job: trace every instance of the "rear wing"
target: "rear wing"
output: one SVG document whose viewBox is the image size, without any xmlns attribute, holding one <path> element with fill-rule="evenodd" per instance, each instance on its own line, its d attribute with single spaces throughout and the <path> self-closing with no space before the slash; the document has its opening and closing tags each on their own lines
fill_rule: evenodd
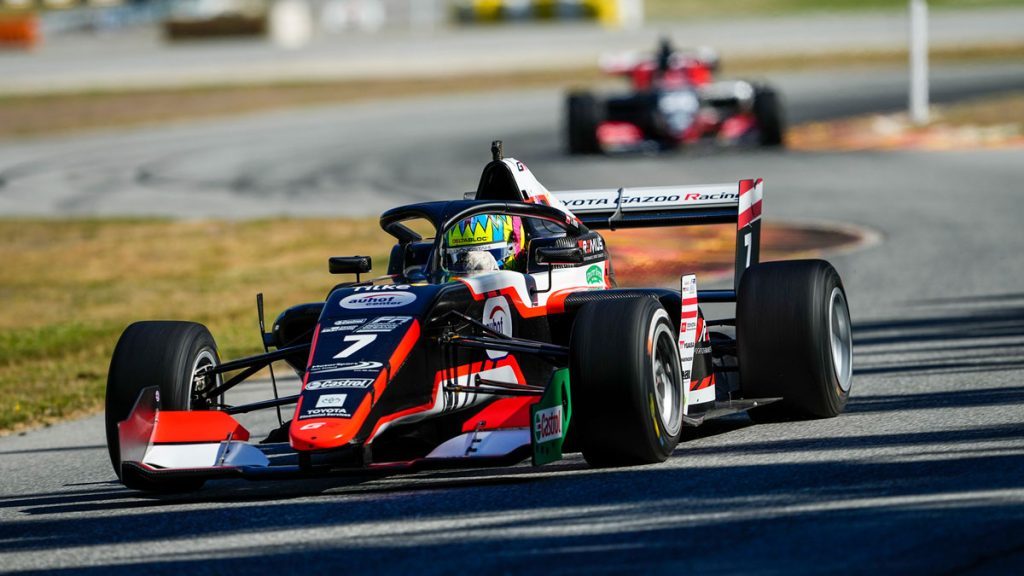
<svg viewBox="0 0 1024 576">
<path fill-rule="evenodd" d="M 607 229 L 681 226 L 737 223 L 736 261 L 734 284 L 737 290 L 743 273 L 748 267 L 759 262 L 760 228 L 764 184 L 762 179 L 746 179 L 734 184 L 604 189 L 552 192 L 574 215 L 590 229 Z"/>
</svg>

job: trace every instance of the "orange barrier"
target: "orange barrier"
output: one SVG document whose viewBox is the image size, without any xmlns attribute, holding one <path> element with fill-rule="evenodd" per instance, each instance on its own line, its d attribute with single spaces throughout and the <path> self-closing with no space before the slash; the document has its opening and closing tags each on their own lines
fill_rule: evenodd
<svg viewBox="0 0 1024 576">
<path fill-rule="evenodd" d="M 9 47 L 27 49 L 36 46 L 41 40 L 38 18 L 33 14 L 18 14 L 16 15 L 0 15 L 0 48 Z"/>
</svg>

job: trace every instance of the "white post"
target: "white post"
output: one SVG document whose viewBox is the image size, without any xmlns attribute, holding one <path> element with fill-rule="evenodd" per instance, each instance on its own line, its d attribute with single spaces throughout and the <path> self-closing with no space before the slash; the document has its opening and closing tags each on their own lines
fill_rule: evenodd
<svg viewBox="0 0 1024 576">
<path fill-rule="evenodd" d="M 910 26 L 910 48 L 909 52 L 910 76 L 909 111 L 912 122 L 917 125 L 923 125 L 929 123 L 929 90 L 928 67 L 928 8 L 926 0 L 909 0 Z"/>
<path fill-rule="evenodd" d="M 410 0 L 409 4 L 410 8 L 410 13 L 409 20 L 411 28 L 415 30 L 432 31 L 436 28 L 443 18 L 443 9 L 438 0 Z"/>
</svg>

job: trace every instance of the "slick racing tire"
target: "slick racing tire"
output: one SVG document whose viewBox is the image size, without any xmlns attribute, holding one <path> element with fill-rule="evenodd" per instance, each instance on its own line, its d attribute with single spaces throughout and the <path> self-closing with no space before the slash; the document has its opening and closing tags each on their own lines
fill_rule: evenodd
<svg viewBox="0 0 1024 576">
<path fill-rule="evenodd" d="M 573 325 L 570 343 L 570 379 L 573 397 L 573 418 L 571 427 L 576 428 L 574 436 L 585 459 L 590 465 L 600 467 L 622 466 L 662 462 L 672 453 L 678 443 L 683 423 L 683 385 L 676 332 L 666 310 L 654 298 L 632 298 L 591 302 L 581 309 Z"/>
<path fill-rule="evenodd" d="M 126 328 L 115 347 L 108 374 L 105 408 L 105 418 L 108 450 L 116 474 L 121 478 L 118 424 L 129 416 L 141 391 L 146 387 L 157 386 L 160 392 L 160 407 L 164 410 L 194 410 L 208 408 L 193 397 L 196 373 L 204 367 L 220 364 L 215 341 L 205 326 L 196 323 L 173 321 L 146 321 L 132 324 Z M 168 485 L 152 486 L 128 486 L 145 490 L 174 491 L 198 489 L 203 481 L 189 480 Z"/>
<path fill-rule="evenodd" d="M 846 295 L 839 275 L 829 263 L 821 260 L 800 260 L 757 264 L 743 274 L 737 298 L 737 341 L 741 388 L 745 398 L 782 398 L 782 400 L 750 411 L 752 419 L 763 421 L 778 421 L 835 417 L 843 411 L 852 385 L 852 331 Z"/>
<path fill-rule="evenodd" d="M 566 98 L 566 119 L 567 150 L 570 155 L 596 154 L 600 152 L 600 148 L 597 138 L 597 128 L 601 118 L 597 99 L 594 95 L 584 92 L 573 92 Z"/>
<path fill-rule="evenodd" d="M 773 89 L 763 86 L 757 86 L 755 90 L 753 109 L 759 132 L 759 145 L 767 147 L 776 147 L 784 145 L 785 133 L 785 121 L 780 97 Z"/>
</svg>

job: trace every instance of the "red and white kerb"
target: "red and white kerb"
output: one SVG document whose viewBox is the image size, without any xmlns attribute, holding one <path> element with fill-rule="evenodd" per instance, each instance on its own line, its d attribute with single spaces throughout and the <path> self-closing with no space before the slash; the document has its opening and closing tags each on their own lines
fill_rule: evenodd
<svg viewBox="0 0 1024 576">
<path fill-rule="evenodd" d="M 741 180 L 739 183 L 738 229 L 741 229 L 760 219 L 762 210 L 763 188 L 764 188 L 763 179 L 759 179 L 753 180 Z"/>
</svg>

